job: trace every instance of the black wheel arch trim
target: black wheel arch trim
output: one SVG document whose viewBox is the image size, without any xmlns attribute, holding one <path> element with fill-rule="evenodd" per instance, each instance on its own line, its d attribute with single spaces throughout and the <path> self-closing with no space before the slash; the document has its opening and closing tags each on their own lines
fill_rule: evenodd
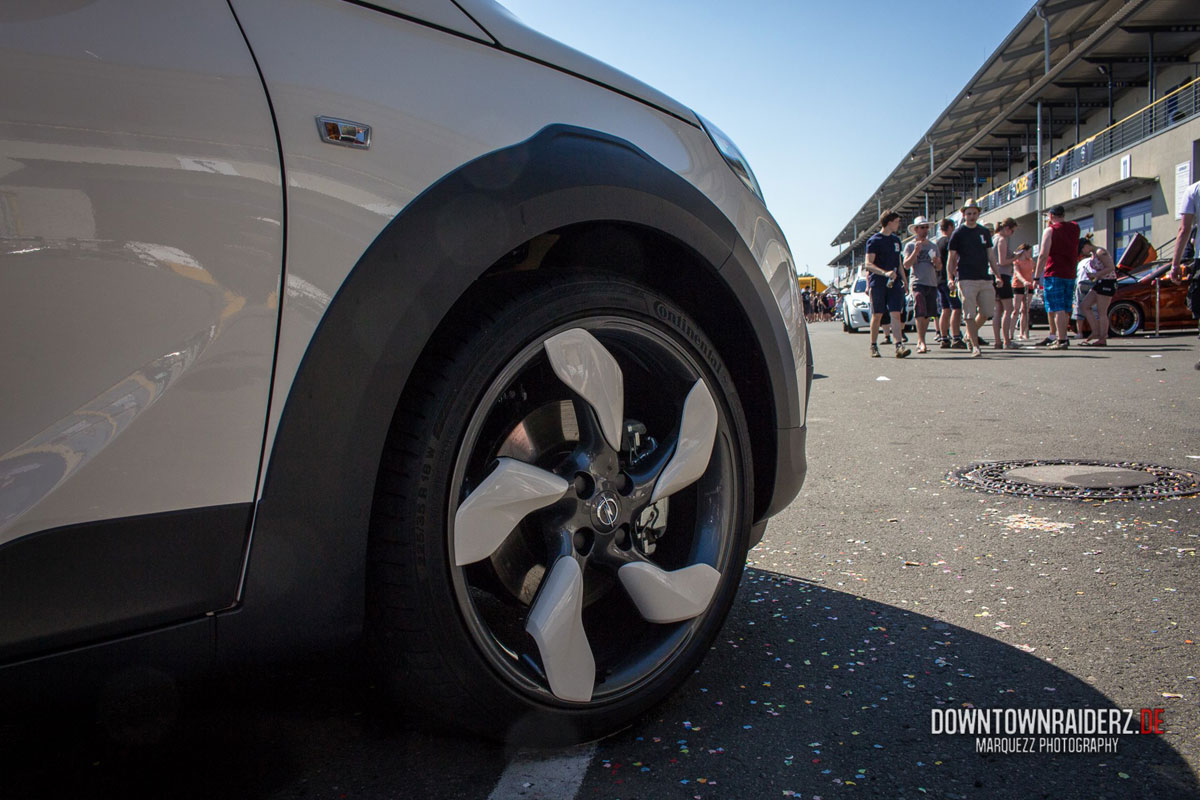
<svg viewBox="0 0 1200 800">
<path fill-rule="evenodd" d="M 775 466 L 797 468 L 793 431 L 803 425 L 799 384 L 792 363 L 789 339 L 767 281 L 748 247 L 726 216 L 696 188 L 631 143 L 610 135 L 573 126 L 551 125 L 525 141 L 480 157 L 450 173 L 413 200 L 380 234 L 355 265 L 327 309 L 296 374 L 283 408 L 254 522 L 241 605 L 218 617 L 218 646 L 223 655 L 285 653 L 302 647 L 341 643 L 359 634 L 363 622 L 367 531 L 382 448 L 397 401 L 432 333 L 462 295 L 496 262 L 536 236 L 582 222 L 622 222 L 650 228 L 675 239 L 713 267 L 739 300 L 768 363 L 777 445 L 789 452 L 768 455 Z M 777 511 L 794 497 L 803 476 L 777 475 L 770 508 Z"/>
</svg>

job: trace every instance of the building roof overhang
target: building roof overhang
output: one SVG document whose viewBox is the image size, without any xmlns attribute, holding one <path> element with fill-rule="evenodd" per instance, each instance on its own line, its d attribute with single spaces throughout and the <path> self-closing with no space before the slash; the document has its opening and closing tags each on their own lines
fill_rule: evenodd
<svg viewBox="0 0 1200 800">
<path fill-rule="evenodd" d="M 974 181 L 975 166 L 999 151 L 1030 156 L 1034 146 L 1026 145 L 1037 119 L 1028 113 L 1040 98 L 1049 110 L 1044 122 L 1057 132 L 1075 124 L 1076 100 L 1082 110 L 1107 107 L 1110 78 L 1114 92 L 1147 86 L 1151 38 L 1156 64 L 1183 62 L 1200 46 L 1200 11 L 1193 0 L 1038 0 L 877 189 L 870 194 L 830 244 L 843 247 L 830 265 L 843 264 L 873 231 L 880 207 L 909 216 L 923 210 L 926 190 L 941 199 L 949 189 L 961 194 L 962 184 Z M 1049 24 L 1050 70 L 1045 69 L 1043 12 Z M 932 169 L 928 152 L 931 145 L 935 148 Z"/>
</svg>

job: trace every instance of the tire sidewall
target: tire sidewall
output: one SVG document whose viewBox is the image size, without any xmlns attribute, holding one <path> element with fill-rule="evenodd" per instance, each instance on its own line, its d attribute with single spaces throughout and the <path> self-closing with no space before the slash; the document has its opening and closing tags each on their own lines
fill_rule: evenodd
<svg viewBox="0 0 1200 800">
<path fill-rule="evenodd" d="M 456 389 L 431 420 L 422 442 L 420 463 L 416 474 L 411 535 L 422 605 L 431 613 L 446 667 L 474 705 L 489 712 L 467 723 L 506 740 L 555 742 L 587 740 L 607 732 L 659 702 L 696 667 L 722 625 L 740 582 L 751 523 L 753 477 L 747 428 L 735 388 L 722 360 L 698 326 L 670 301 L 636 284 L 605 278 L 576 278 L 520 293 L 517 300 L 490 321 L 462 321 L 476 330 L 462 346 L 469 352 L 455 380 Z M 735 466 L 744 478 L 734 500 L 735 529 L 728 573 L 703 621 L 671 662 L 633 695 L 585 707 L 549 704 L 514 687 L 488 662 L 470 632 L 453 585 L 448 540 L 453 476 L 470 419 L 501 370 L 523 350 L 574 322 L 611 315 L 630 317 L 656 328 L 690 353 L 712 389 L 724 427 L 730 432 Z"/>
</svg>

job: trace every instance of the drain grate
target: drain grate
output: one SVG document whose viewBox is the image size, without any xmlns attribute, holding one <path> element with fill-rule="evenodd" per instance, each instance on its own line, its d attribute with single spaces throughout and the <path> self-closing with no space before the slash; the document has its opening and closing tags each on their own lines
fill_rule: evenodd
<svg viewBox="0 0 1200 800">
<path fill-rule="evenodd" d="M 1029 460 L 980 462 L 948 473 L 947 480 L 956 485 L 987 492 L 1028 497 L 1092 500 L 1153 500 L 1200 495 L 1200 474 L 1136 462 L 1112 462 L 1044 459 Z"/>
</svg>

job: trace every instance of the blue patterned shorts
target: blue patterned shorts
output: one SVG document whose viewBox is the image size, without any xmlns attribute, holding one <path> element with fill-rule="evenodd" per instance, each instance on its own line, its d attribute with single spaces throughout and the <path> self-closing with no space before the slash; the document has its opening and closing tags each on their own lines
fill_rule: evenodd
<svg viewBox="0 0 1200 800">
<path fill-rule="evenodd" d="M 1073 307 L 1075 284 L 1075 280 L 1045 276 L 1043 281 L 1045 296 L 1045 305 L 1047 313 L 1065 312 L 1070 313 Z"/>
</svg>

